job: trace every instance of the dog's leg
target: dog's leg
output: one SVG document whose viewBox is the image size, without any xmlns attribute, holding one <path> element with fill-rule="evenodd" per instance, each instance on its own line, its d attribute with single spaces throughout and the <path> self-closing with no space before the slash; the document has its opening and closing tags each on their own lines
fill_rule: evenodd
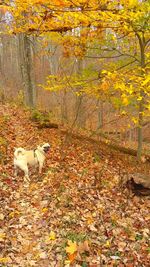
<svg viewBox="0 0 150 267">
<path fill-rule="evenodd" d="M 43 173 L 42 172 L 43 164 L 45 162 L 40 162 L 39 165 L 39 174 Z"/>
<path fill-rule="evenodd" d="M 18 173 L 18 168 L 15 164 L 14 166 L 14 176 L 17 177 Z"/>
<path fill-rule="evenodd" d="M 26 182 L 30 182 L 30 179 L 28 175 L 25 175 L 24 178 L 25 183 Z"/>
<path fill-rule="evenodd" d="M 24 179 L 26 182 L 30 182 L 29 174 L 28 169 L 28 167 L 26 165 L 23 169 L 24 173 L 25 174 Z"/>
</svg>

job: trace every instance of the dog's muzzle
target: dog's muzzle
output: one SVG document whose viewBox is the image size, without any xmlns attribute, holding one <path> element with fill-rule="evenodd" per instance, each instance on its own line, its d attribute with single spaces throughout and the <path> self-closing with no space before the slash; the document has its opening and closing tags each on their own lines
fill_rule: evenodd
<svg viewBox="0 0 150 267">
<path fill-rule="evenodd" d="M 43 148 L 43 149 L 46 154 L 50 149 L 50 146 L 46 147 Z"/>
</svg>

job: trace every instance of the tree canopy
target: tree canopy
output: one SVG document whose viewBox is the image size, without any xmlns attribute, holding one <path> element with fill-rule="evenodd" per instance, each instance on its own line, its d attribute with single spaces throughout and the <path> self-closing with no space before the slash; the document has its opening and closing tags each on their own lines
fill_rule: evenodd
<svg viewBox="0 0 150 267">
<path fill-rule="evenodd" d="M 12 2 L 4 1 L 1 7 L 6 15 L 6 9 L 11 15 L 11 20 L 7 21 L 7 28 L 8 32 L 13 34 L 22 33 L 29 35 L 39 36 L 44 39 L 49 38 L 62 45 L 64 50 L 64 57 L 74 56 L 79 59 L 86 58 L 93 60 L 97 60 L 100 64 L 103 59 L 102 67 L 98 68 L 93 67 L 83 72 L 78 75 L 72 76 L 69 82 L 72 87 L 81 88 L 76 91 L 78 95 L 84 93 L 91 94 L 98 98 L 105 97 L 109 98 L 116 108 L 121 108 L 121 113 L 126 114 L 126 107 L 132 106 L 136 112 L 132 112 L 132 120 L 139 126 L 139 137 L 141 134 L 141 127 L 143 122 L 143 118 L 149 116 L 150 104 L 150 76 L 149 72 L 150 56 L 150 51 L 149 47 L 150 39 L 150 2 L 138 0 L 105 0 L 101 1 L 97 0 L 81 0 L 77 1 L 67 0 L 54 0 L 50 1 L 44 0 L 27 0 L 21 1 L 17 0 Z M 45 88 L 52 90 L 62 89 L 66 84 L 66 77 L 62 77 L 60 82 L 59 77 L 49 76 Z M 55 78 L 55 83 L 52 82 Z"/>
</svg>

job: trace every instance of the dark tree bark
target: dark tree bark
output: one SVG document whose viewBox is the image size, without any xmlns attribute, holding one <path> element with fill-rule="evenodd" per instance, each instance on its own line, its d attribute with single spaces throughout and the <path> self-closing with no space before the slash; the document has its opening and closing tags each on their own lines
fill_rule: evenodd
<svg viewBox="0 0 150 267">
<path fill-rule="evenodd" d="M 25 104 L 30 107 L 34 107 L 35 105 L 35 93 L 33 79 L 33 72 L 32 68 L 33 64 L 32 63 L 32 59 L 31 44 L 30 37 L 24 34 L 20 33 L 18 36 L 19 44 L 19 50 L 20 64 L 20 68 L 22 79 L 24 91 L 25 99 Z"/>
<path fill-rule="evenodd" d="M 139 109 L 138 126 L 138 141 L 137 156 L 138 160 L 141 160 L 142 152 L 143 135 L 143 116 L 144 110 L 145 98 L 145 94 L 143 90 L 141 88 L 140 95 L 142 99 L 139 104 Z M 136 34 L 137 38 L 138 38 L 140 50 L 140 59 L 141 71 L 141 75 L 145 74 L 144 73 L 145 63 L 145 39 L 143 35 L 143 39 L 137 32 Z"/>
</svg>

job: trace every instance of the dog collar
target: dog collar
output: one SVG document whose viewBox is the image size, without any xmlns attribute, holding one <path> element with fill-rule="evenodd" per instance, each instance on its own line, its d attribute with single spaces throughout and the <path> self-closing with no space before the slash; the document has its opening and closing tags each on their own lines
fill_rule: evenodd
<svg viewBox="0 0 150 267">
<path fill-rule="evenodd" d="M 34 157 L 38 157 L 37 156 L 35 152 L 37 149 L 35 149 L 33 150 L 34 156 Z"/>
<path fill-rule="evenodd" d="M 46 153 L 43 151 L 43 152 L 38 150 L 37 148 L 33 150 L 34 156 L 35 158 L 36 156 L 38 160 L 37 154 L 35 153 L 37 149 L 39 152 L 39 153 L 43 154 L 45 156 Z"/>
</svg>

